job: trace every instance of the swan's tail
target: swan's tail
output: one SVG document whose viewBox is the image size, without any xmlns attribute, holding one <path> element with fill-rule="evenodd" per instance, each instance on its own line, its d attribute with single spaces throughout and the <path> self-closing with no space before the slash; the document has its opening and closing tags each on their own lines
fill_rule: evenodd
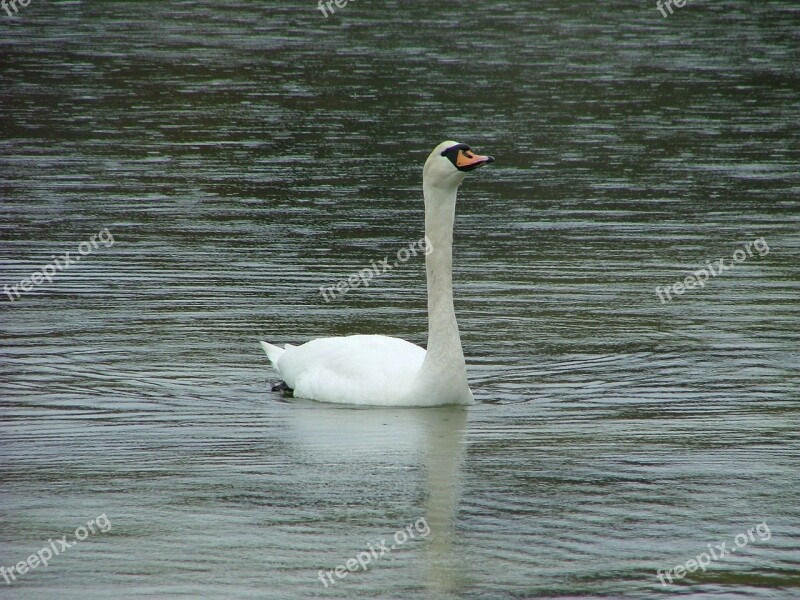
<svg viewBox="0 0 800 600">
<path fill-rule="evenodd" d="M 273 345 L 263 341 L 260 341 L 261 345 L 273 367 L 277 370 L 277 364 L 279 359 L 283 354 L 286 350 Z"/>
</svg>

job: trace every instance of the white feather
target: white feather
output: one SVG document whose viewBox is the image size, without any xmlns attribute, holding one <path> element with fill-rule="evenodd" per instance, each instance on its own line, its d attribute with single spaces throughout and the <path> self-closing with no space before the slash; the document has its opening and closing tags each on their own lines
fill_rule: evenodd
<svg viewBox="0 0 800 600">
<path fill-rule="evenodd" d="M 420 370 L 426 354 L 424 349 L 402 339 L 378 335 L 356 335 L 344 337 L 319 338 L 282 352 L 277 364 L 277 369 L 288 386 L 293 389 L 296 396 L 327 402 L 370 405 L 397 405 L 408 391 L 407 386 Z"/>
<path fill-rule="evenodd" d="M 453 306 L 452 287 L 452 239 L 457 189 L 468 171 L 494 159 L 476 155 L 455 142 L 448 141 L 441 144 L 429 155 L 423 170 L 423 185 L 425 204 L 426 259 L 429 325 L 428 350 L 398 338 L 376 335 L 318 338 L 296 347 L 287 344 L 284 349 L 265 342 L 260 342 L 269 360 L 296 396 L 320 401 L 361 405 L 400 406 L 430 406 L 448 404 L 470 404 L 473 398 L 467 382 L 465 362 Z"/>
</svg>

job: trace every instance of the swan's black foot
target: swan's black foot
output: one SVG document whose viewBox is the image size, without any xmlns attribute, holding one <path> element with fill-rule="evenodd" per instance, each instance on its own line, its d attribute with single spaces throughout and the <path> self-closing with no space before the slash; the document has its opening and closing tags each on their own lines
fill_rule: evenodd
<svg viewBox="0 0 800 600">
<path fill-rule="evenodd" d="M 293 391 L 285 382 L 281 381 L 281 382 L 272 385 L 271 390 L 272 391 L 278 391 L 286 393 L 286 392 L 290 393 Z"/>
</svg>

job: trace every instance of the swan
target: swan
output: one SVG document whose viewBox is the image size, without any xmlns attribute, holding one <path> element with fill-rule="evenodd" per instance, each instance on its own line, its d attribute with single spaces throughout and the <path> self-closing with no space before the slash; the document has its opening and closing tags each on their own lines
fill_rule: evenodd
<svg viewBox="0 0 800 600">
<path fill-rule="evenodd" d="M 427 350 L 402 339 L 380 335 L 358 335 L 318 338 L 297 346 L 286 344 L 284 348 L 262 341 L 261 345 L 268 359 L 294 396 L 324 402 L 378 406 L 434 406 L 450 404 L 472 404 L 473 396 L 467 381 L 465 361 L 453 304 L 452 281 L 452 246 L 457 190 L 468 172 L 495 161 L 493 157 L 475 154 L 468 145 L 446 140 L 437 146 L 428 157 L 423 168 L 423 183 L 426 241 L 432 248 L 426 248 L 426 268 L 429 329 Z"/>
</svg>

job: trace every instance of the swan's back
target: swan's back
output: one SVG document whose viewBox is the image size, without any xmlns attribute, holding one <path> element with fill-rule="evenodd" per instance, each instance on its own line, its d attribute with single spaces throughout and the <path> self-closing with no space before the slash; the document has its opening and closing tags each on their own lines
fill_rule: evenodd
<svg viewBox="0 0 800 600">
<path fill-rule="evenodd" d="M 411 383 L 421 367 L 426 353 L 424 349 L 402 339 L 378 335 L 354 335 L 343 337 L 318 338 L 296 347 L 288 347 L 277 360 L 277 369 L 288 386 L 293 389 L 296 396 L 328 402 L 368 405 L 398 405 L 409 395 Z"/>
</svg>

